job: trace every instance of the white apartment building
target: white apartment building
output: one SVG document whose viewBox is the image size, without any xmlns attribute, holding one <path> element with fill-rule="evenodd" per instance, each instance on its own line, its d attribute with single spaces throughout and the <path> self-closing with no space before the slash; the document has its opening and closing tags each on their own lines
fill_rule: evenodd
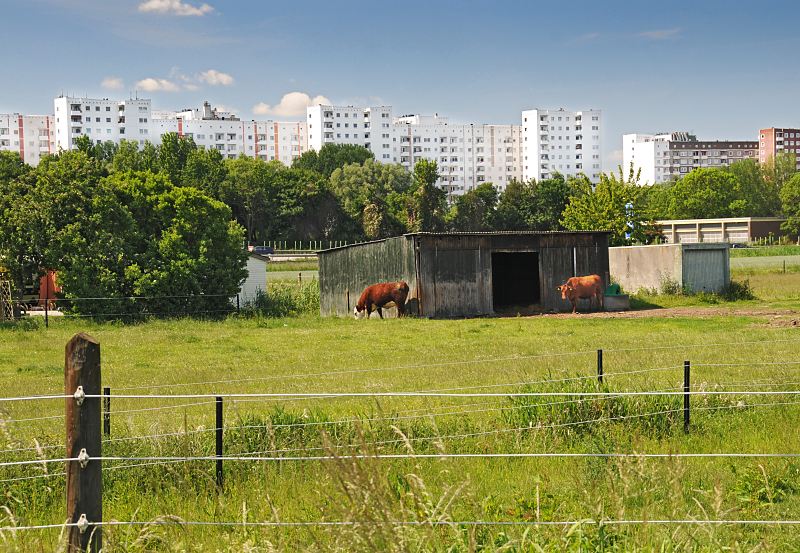
<svg viewBox="0 0 800 553">
<path fill-rule="evenodd" d="M 416 114 L 393 117 L 391 106 L 364 107 L 320 105 L 307 107 L 308 143 L 309 149 L 319 150 L 325 143 L 361 145 L 373 152 L 376 160 L 387 163 L 399 163 L 411 171 L 418 160 L 423 158 L 437 162 L 441 177 L 438 184 L 451 194 L 459 194 L 472 189 L 483 182 L 491 182 L 501 190 L 510 180 L 523 178 L 519 165 L 521 140 L 520 125 L 453 124 L 438 114 L 430 116 Z"/>
<path fill-rule="evenodd" d="M 600 111 L 529 110 L 522 113 L 522 125 L 466 124 L 452 123 L 445 117 L 414 114 L 395 117 L 391 106 L 362 107 L 322 105 L 308 106 L 305 121 L 289 122 L 242 120 L 234 114 L 215 109 L 206 101 L 202 107 L 173 111 L 152 111 L 150 100 L 137 98 L 121 100 L 60 96 L 54 99 L 54 116 L 0 116 L 0 148 L 17 150 L 31 164 L 38 163 L 40 154 L 74 149 L 78 137 L 87 136 L 95 143 L 124 140 L 135 141 L 142 147 L 147 141 L 157 145 L 166 132 L 192 138 L 201 148 L 218 150 L 226 160 L 244 155 L 269 161 L 276 160 L 288 165 L 309 149 L 318 150 L 325 144 L 350 144 L 362 146 L 372 151 L 377 161 L 401 164 L 410 171 L 419 159 L 436 160 L 441 177 L 438 184 L 450 194 L 461 194 L 489 181 L 501 190 L 513 179 L 546 179 L 557 171 L 567 176 L 585 173 L 595 182 L 601 170 L 600 134 L 601 120 Z"/>
<path fill-rule="evenodd" d="M 306 122 L 308 133 L 308 148 L 318 151 L 325 144 L 346 144 L 362 146 L 372 151 L 377 161 L 388 162 L 392 161 L 392 106 L 357 107 L 349 106 L 316 105 L 307 107 Z"/>
<path fill-rule="evenodd" d="M 0 151 L 12 151 L 19 154 L 20 158 L 26 163 L 34 166 L 38 164 L 42 156 L 55 153 L 56 149 L 54 118 L 48 115 L 38 116 L 15 114 L 0 114 Z"/>
<path fill-rule="evenodd" d="M 189 109 L 178 112 L 155 111 L 151 127 L 152 143 L 159 144 L 162 135 L 172 132 L 182 136 L 191 137 L 199 147 L 218 150 L 224 158 L 234 159 L 242 155 L 259 158 L 266 161 L 278 160 L 288 166 L 308 149 L 307 125 L 303 122 L 243 121 L 230 113 L 217 111 L 206 101 L 201 109 Z"/>
<path fill-rule="evenodd" d="M 131 99 L 123 100 L 97 99 L 60 96 L 54 99 L 55 136 L 56 150 L 71 150 L 75 148 L 75 140 L 82 135 L 88 136 L 95 143 L 110 141 L 117 143 L 123 139 L 138 142 L 141 146 L 146 141 L 155 138 L 150 134 L 151 114 L 151 103 L 149 99 Z"/>
<path fill-rule="evenodd" d="M 564 110 L 533 109 L 522 112 L 522 175 L 524 180 L 537 179 L 547 179 L 557 172 L 565 176 L 574 176 L 583 173 L 593 182 L 598 182 L 602 168 L 602 150 L 601 146 L 602 126 L 601 110 L 572 111 Z"/>
<path fill-rule="evenodd" d="M 438 185 L 451 194 L 461 194 L 474 188 L 484 182 L 490 182 L 502 191 L 509 181 L 523 177 L 519 169 L 521 128 L 516 125 L 451 124 L 446 118 L 436 115 L 432 116 L 410 115 L 396 118 L 393 123 L 394 135 L 392 139 L 392 160 L 412 171 L 415 163 L 422 158 L 437 162 L 440 179 Z"/>
<path fill-rule="evenodd" d="M 704 141 L 686 132 L 675 132 L 652 135 L 648 134 L 623 134 L 623 168 L 626 172 L 632 163 L 634 172 L 641 171 L 639 183 L 643 185 L 665 183 L 679 178 L 698 168 L 719 168 L 729 166 L 731 163 L 745 159 L 758 159 L 759 146 L 757 141 Z"/>
</svg>

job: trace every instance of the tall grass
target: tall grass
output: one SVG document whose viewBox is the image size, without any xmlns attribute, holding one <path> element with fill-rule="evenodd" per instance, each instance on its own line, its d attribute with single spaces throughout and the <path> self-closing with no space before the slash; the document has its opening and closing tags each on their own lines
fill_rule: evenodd
<svg viewBox="0 0 800 553">
<path fill-rule="evenodd" d="M 319 314 L 320 306 L 320 296 L 319 285 L 317 281 L 313 280 L 300 283 L 274 283 L 270 285 L 267 292 L 259 291 L 255 299 L 245 305 L 245 312 L 268 317 L 287 317 L 301 315 L 310 315 Z"/>
<path fill-rule="evenodd" d="M 773 246 L 769 246 L 744 248 L 734 248 L 730 250 L 730 257 L 734 258 L 745 257 L 760 257 L 783 256 L 800 255 L 800 245 L 777 245 Z"/>
</svg>

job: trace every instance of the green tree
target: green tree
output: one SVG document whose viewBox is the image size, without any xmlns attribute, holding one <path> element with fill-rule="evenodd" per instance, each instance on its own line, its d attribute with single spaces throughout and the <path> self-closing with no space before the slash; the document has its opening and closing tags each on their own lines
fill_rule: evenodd
<svg viewBox="0 0 800 553">
<path fill-rule="evenodd" d="M 563 229 L 560 220 L 570 198 L 578 196 L 586 189 L 592 188 L 585 176 L 566 179 L 560 174 L 556 173 L 551 178 L 538 181 L 532 180 L 524 183 L 514 180 L 510 182 L 499 198 L 495 224 L 496 228 L 506 230 L 538 230 L 543 231 Z"/>
<path fill-rule="evenodd" d="M 191 152 L 198 148 L 191 137 L 180 136 L 176 133 L 167 133 L 161 136 L 161 143 L 157 148 L 158 164 L 159 170 L 167 175 L 172 183 L 176 185 L 180 185 L 184 169 Z"/>
<path fill-rule="evenodd" d="M 569 230 L 608 230 L 611 234 L 609 239 L 610 245 L 615 246 L 650 242 L 656 234 L 656 230 L 646 206 L 646 190 L 638 184 L 639 174 L 630 169 L 626 179 L 621 166 L 618 174 L 601 174 L 599 183 L 595 187 L 593 191 L 587 183 L 581 193 L 572 197 L 563 214 L 562 225 Z"/>
<path fill-rule="evenodd" d="M 495 211 L 498 200 L 498 192 L 492 183 L 482 183 L 474 189 L 456 197 L 450 208 L 447 218 L 448 227 L 455 231 L 488 231 L 494 229 L 494 221 Z"/>
<path fill-rule="evenodd" d="M 762 166 L 762 170 L 766 181 L 771 184 L 779 191 L 797 172 L 796 155 L 789 152 L 783 152 L 769 158 Z"/>
<path fill-rule="evenodd" d="M 0 187 L 3 183 L 7 183 L 19 178 L 26 174 L 31 168 L 21 159 L 20 155 L 15 152 L 7 151 L 0 151 Z"/>
<path fill-rule="evenodd" d="M 763 169 L 755 159 L 746 159 L 731 164 L 727 169 L 734 177 L 736 182 L 735 191 L 736 198 L 730 207 L 732 211 L 743 216 L 776 216 L 780 210 L 779 188 L 774 179 L 768 178 Z"/>
<path fill-rule="evenodd" d="M 186 157 L 186 161 L 180 174 L 180 185 L 197 188 L 216 198 L 220 197 L 222 184 L 226 177 L 227 170 L 221 153 L 216 148 L 208 149 L 197 148 L 189 151 Z"/>
<path fill-rule="evenodd" d="M 426 159 L 421 159 L 416 162 L 413 172 L 414 191 L 409 200 L 408 218 L 409 230 L 424 232 L 434 232 L 443 230 L 445 217 L 447 210 L 447 195 L 445 191 L 435 185 L 439 177 L 437 163 Z"/>
<path fill-rule="evenodd" d="M 783 185 L 780 192 L 783 213 L 787 220 L 782 225 L 782 229 L 788 233 L 794 236 L 800 237 L 800 173 L 796 174 Z"/>
<path fill-rule="evenodd" d="M 221 184 L 218 197 L 230 207 L 236 220 L 246 229 L 246 238 L 249 244 L 258 240 L 277 239 L 281 236 L 277 232 L 277 194 L 275 188 L 275 175 L 282 165 L 276 161 L 267 163 L 259 159 L 242 157 L 238 159 L 226 161 L 226 177 Z"/>
<path fill-rule="evenodd" d="M 655 220 L 663 219 L 669 219 L 672 217 L 671 210 L 672 190 L 673 182 L 657 184 L 643 187 L 644 191 L 646 208 Z"/>
<path fill-rule="evenodd" d="M 110 172 L 116 172 L 139 171 L 148 171 L 157 172 L 158 168 L 157 156 L 157 152 L 155 148 L 150 142 L 146 142 L 141 151 L 137 142 L 130 140 L 121 140 L 110 164 Z"/>
<path fill-rule="evenodd" d="M 374 159 L 374 154 L 368 149 L 358 145 L 340 144 L 325 144 L 318 152 L 314 150 L 310 150 L 304 153 L 292 163 L 293 168 L 312 170 L 317 172 L 329 178 L 336 169 L 340 169 L 349 164 L 362 164 L 368 160 Z"/>
<path fill-rule="evenodd" d="M 412 188 L 412 176 L 399 164 L 385 164 L 369 159 L 360 164 L 350 164 L 334 171 L 330 178 L 330 190 L 340 203 L 345 214 L 355 222 L 360 231 L 361 236 L 371 239 L 387 237 L 401 233 L 407 230 L 406 208 Z"/>
<path fill-rule="evenodd" d="M 91 315 L 156 313 L 187 314 L 223 311 L 228 308 L 228 298 L 235 295 L 246 274 L 246 253 L 243 247 L 243 230 L 231 218 L 230 208 L 195 188 L 173 186 L 165 175 L 146 172 L 126 172 L 102 179 L 92 188 L 70 224 L 53 226 L 53 238 L 47 249 L 48 268 L 57 269 L 64 296 L 75 300 L 66 304 L 76 311 Z M 86 297 L 108 297 L 121 299 L 100 301 L 79 300 Z M 151 300 L 122 299 L 131 296 L 146 296 Z"/>
<path fill-rule="evenodd" d="M 99 141 L 95 143 L 86 135 L 80 135 L 74 142 L 77 150 L 84 153 L 89 157 L 105 165 L 111 163 L 118 149 L 118 145 L 111 141 Z"/>
<path fill-rule="evenodd" d="M 678 181 L 671 188 L 670 212 L 672 217 L 680 219 L 709 218 L 741 216 L 746 209 L 744 203 L 738 199 L 736 177 L 726 170 L 714 168 L 703 168 L 694 170 Z"/>
<path fill-rule="evenodd" d="M 33 230 L 36 213 L 36 205 L 27 197 L 35 180 L 30 175 L 35 171 L 22 161 L 18 153 L 3 150 L 0 154 L 0 267 L 8 271 L 17 291 L 21 291 L 27 277 L 37 272 L 39 267 L 38 255 L 30 249 L 29 237 Z"/>
</svg>

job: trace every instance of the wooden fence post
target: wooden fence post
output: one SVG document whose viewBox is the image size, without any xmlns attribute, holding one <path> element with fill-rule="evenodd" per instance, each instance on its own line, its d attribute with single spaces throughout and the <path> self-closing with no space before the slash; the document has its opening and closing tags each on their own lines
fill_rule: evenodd
<svg viewBox="0 0 800 553">
<path fill-rule="evenodd" d="M 597 353 L 597 374 L 598 382 L 601 386 L 603 383 L 603 350 L 598 348 Z"/>
<path fill-rule="evenodd" d="M 689 433 L 690 419 L 690 361 L 686 360 L 684 363 L 684 387 L 683 385 L 684 393 L 684 432 L 688 434 Z"/>
<path fill-rule="evenodd" d="M 68 522 L 79 524 L 68 528 L 67 552 L 71 553 L 86 552 L 97 553 L 102 547 L 102 529 L 95 524 L 102 522 L 102 472 L 101 461 L 97 459 L 102 456 L 101 429 L 101 386 L 100 345 L 95 339 L 85 333 L 79 333 L 68 342 L 65 349 L 66 458 L 82 460 L 67 461 L 66 472 L 67 491 L 66 496 Z M 84 398 L 85 394 L 99 397 Z"/>
</svg>

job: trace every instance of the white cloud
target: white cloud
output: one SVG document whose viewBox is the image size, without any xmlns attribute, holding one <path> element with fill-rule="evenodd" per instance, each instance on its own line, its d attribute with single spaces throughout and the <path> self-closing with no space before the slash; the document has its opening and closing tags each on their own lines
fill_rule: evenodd
<svg viewBox="0 0 800 553">
<path fill-rule="evenodd" d="M 213 7 L 206 3 L 198 5 L 194 5 L 188 2 L 184 2 L 180 0 L 145 0 L 138 5 L 138 11 L 146 13 L 155 13 L 179 16 L 203 16 L 214 11 Z"/>
<path fill-rule="evenodd" d="M 641 32 L 637 34 L 638 37 L 645 38 L 653 40 L 664 40 L 678 36 L 682 30 L 681 28 L 672 28 L 668 29 L 663 29 L 647 31 Z"/>
<path fill-rule="evenodd" d="M 152 78 L 146 78 L 136 82 L 136 88 L 149 92 L 161 91 L 168 92 L 176 92 L 180 90 L 179 86 L 173 82 L 166 79 Z"/>
<path fill-rule="evenodd" d="M 291 92 L 284 95 L 278 104 L 273 106 L 262 102 L 256 104 L 253 108 L 253 113 L 260 115 L 271 115 L 285 117 L 293 117 L 305 114 L 305 110 L 309 106 L 321 104 L 331 104 L 330 100 L 322 95 L 318 95 L 312 98 L 308 94 L 301 92 Z"/>
<path fill-rule="evenodd" d="M 120 90 L 124 88 L 124 84 L 122 78 L 110 76 L 103 79 L 101 83 L 102 87 L 109 90 Z"/>
<path fill-rule="evenodd" d="M 234 78 L 229 74 L 212 69 L 202 72 L 198 77 L 199 80 L 213 86 L 221 85 L 224 86 L 231 86 L 234 82 Z"/>
</svg>

